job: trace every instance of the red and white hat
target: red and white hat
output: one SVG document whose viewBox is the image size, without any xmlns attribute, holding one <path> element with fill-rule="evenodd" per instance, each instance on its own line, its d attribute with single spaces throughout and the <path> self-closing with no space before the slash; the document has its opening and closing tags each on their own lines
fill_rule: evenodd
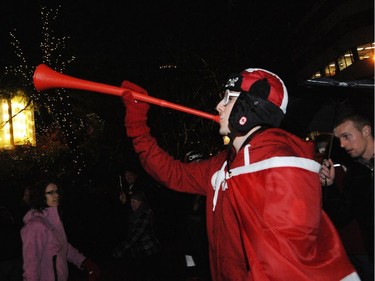
<svg viewBox="0 0 375 281">
<path fill-rule="evenodd" d="M 288 95 L 287 90 L 282 80 L 275 74 L 263 69 L 255 68 L 249 68 L 238 74 L 234 74 L 230 76 L 224 88 L 229 91 L 240 93 L 233 107 L 229 120 L 230 127 L 238 133 L 245 134 L 254 127 L 258 125 L 265 125 L 275 127 L 279 127 L 281 122 L 285 115 L 288 102 Z"/>
</svg>

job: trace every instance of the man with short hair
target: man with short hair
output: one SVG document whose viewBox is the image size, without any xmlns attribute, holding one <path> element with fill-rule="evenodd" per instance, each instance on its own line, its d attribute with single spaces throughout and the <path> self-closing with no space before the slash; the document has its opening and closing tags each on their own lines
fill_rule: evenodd
<svg viewBox="0 0 375 281">
<path fill-rule="evenodd" d="M 366 280 L 374 280 L 374 179 L 374 138 L 370 121 L 363 116 L 355 113 L 351 113 L 337 120 L 334 130 L 334 135 L 340 140 L 340 145 L 353 160 L 348 166 L 343 181 L 343 190 L 339 195 L 331 198 L 336 202 L 336 216 L 339 217 L 342 225 L 348 225 L 354 221 L 359 224 L 365 247 L 365 252 L 349 253 L 352 261 L 357 269 L 362 281 Z M 337 186 L 335 182 L 336 173 L 332 159 L 325 159 L 321 168 L 320 175 L 320 181 L 327 194 L 337 194 Z M 355 237 L 353 232 L 353 238 Z"/>
<path fill-rule="evenodd" d="M 128 136 L 132 138 L 134 147 L 144 168 L 152 177 L 173 190 L 198 194 L 206 196 L 206 211 L 212 281 L 303 280 L 309 281 L 360 280 L 344 251 L 333 225 L 321 208 L 321 190 L 318 173 L 321 166 L 313 160 L 314 148 L 312 143 L 308 143 L 298 137 L 278 128 L 286 112 L 288 96 L 284 83 L 278 76 L 266 70 L 257 68 L 250 68 L 230 76 L 225 86 L 225 95 L 216 108 L 220 116 L 220 134 L 230 138 L 228 150 L 206 160 L 198 162 L 186 163 L 176 160 L 159 147 L 156 139 L 150 135 L 150 130 L 146 123 L 149 105 L 134 99 L 130 91 L 147 94 L 144 89 L 128 81 L 121 83 L 124 89 L 123 100 L 126 106 L 125 124 Z"/>
</svg>

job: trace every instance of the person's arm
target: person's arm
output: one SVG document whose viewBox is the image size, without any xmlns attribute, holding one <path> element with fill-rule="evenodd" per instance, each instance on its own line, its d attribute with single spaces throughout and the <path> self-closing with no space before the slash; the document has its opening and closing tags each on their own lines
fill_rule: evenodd
<svg viewBox="0 0 375 281">
<path fill-rule="evenodd" d="M 101 272 L 99 266 L 94 262 L 90 259 L 86 257 L 78 250 L 74 247 L 68 242 L 68 245 L 67 260 L 75 265 L 80 269 L 85 271 L 88 275 L 88 280 L 91 281 L 95 281 L 99 279 L 101 274 Z"/>
<path fill-rule="evenodd" d="M 74 247 L 68 242 L 67 249 L 68 247 L 67 256 L 67 260 L 75 265 L 79 268 L 81 268 L 81 265 L 82 263 L 86 258 L 81 252 Z"/>
<path fill-rule="evenodd" d="M 211 159 L 197 163 L 186 164 L 174 159 L 166 152 L 158 146 L 156 139 L 151 136 L 149 127 L 147 125 L 147 113 L 150 106 L 143 102 L 135 101 L 130 91 L 125 90 L 123 96 L 123 100 L 126 106 L 126 111 L 125 122 L 127 135 L 133 139 L 133 146 L 140 159 L 141 163 L 144 168 L 151 176 L 164 185 L 175 190 L 201 194 L 206 195 L 206 188 L 211 186 L 211 178 L 213 171 L 218 165 L 212 163 L 216 160 Z M 127 88 L 140 93 L 147 94 L 145 90 L 130 82 L 124 81 L 122 87 Z"/>
<path fill-rule="evenodd" d="M 136 242 L 145 234 L 147 230 L 151 227 L 153 218 L 152 218 L 151 214 L 145 211 L 139 218 L 137 222 L 135 223 L 134 228 L 134 232 L 132 232 L 130 238 L 129 236 L 127 240 L 121 242 L 114 248 L 112 253 L 114 257 L 118 258 L 123 256 L 127 250 L 131 248 L 134 244 Z"/>
<path fill-rule="evenodd" d="M 23 257 L 23 276 L 24 280 L 31 281 L 40 281 L 41 269 L 46 270 L 42 268 L 41 263 L 47 241 L 46 229 L 42 222 L 33 222 L 28 224 L 21 230 Z"/>
<path fill-rule="evenodd" d="M 124 256 L 125 253 L 129 248 L 127 241 L 125 240 L 126 241 L 122 241 L 116 245 L 114 249 L 112 251 L 112 256 L 116 258 L 120 258 Z"/>
</svg>

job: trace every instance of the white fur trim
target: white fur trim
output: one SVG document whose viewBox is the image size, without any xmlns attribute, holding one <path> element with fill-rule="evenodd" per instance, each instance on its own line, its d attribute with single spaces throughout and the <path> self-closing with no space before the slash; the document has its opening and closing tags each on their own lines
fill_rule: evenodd
<svg viewBox="0 0 375 281">
<path fill-rule="evenodd" d="M 231 173 L 225 172 L 225 168 L 227 164 L 226 160 L 220 170 L 213 174 L 211 181 L 212 186 L 215 191 L 213 201 L 213 212 L 215 209 L 216 205 L 220 187 L 221 187 L 224 192 L 228 187 L 226 180 L 231 177 L 243 174 L 256 172 L 264 170 L 273 168 L 288 167 L 294 167 L 304 169 L 312 172 L 319 173 L 321 165 L 315 161 L 310 159 L 298 157 L 288 156 L 282 157 L 274 157 L 261 161 L 232 169 L 231 168 Z M 246 154 L 247 149 L 245 149 L 245 159 L 245 163 L 250 163 L 250 156 Z"/>
<path fill-rule="evenodd" d="M 361 281 L 360 277 L 358 276 L 357 272 L 352 272 L 352 273 L 348 275 L 339 281 Z"/>
<path fill-rule="evenodd" d="M 321 165 L 315 161 L 310 159 L 298 157 L 288 156 L 282 157 L 274 157 L 261 161 L 248 165 L 231 169 L 231 177 L 236 176 L 241 174 L 250 173 L 273 168 L 286 167 L 294 167 L 304 169 L 313 172 L 319 173 Z"/>
</svg>

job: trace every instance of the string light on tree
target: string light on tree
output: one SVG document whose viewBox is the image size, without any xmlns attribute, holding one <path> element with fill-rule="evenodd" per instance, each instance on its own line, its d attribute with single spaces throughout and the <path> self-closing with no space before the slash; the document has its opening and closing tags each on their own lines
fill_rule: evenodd
<svg viewBox="0 0 375 281">
<path fill-rule="evenodd" d="M 41 93 L 34 90 L 32 79 L 35 67 L 27 61 L 26 56 L 21 47 L 21 43 L 15 35 L 16 31 L 10 32 L 11 41 L 10 43 L 20 64 L 13 66 L 9 66 L 5 68 L 5 75 L 12 78 L 16 81 L 22 82 L 22 86 L 26 88 L 29 97 L 37 107 L 39 112 L 40 120 L 38 120 L 38 131 L 42 134 L 48 134 L 57 129 L 62 135 L 62 140 L 69 147 L 72 154 L 71 158 L 78 174 L 86 167 L 82 155 L 77 149 L 78 145 L 76 135 L 78 131 L 84 129 L 83 121 L 73 113 L 70 97 L 64 89 L 55 89 Z M 67 66 L 75 60 L 74 56 L 67 54 L 66 49 L 70 36 L 56 36 L 52 27 L 58 16 L 61 6 L 50 10 L 42 5 L 40 14 L 41 16 L 41 41 L 39 45 L 42 55 L 41 62 L 48 65 L 61 72 L 65 70 Z"/>
</svg>

